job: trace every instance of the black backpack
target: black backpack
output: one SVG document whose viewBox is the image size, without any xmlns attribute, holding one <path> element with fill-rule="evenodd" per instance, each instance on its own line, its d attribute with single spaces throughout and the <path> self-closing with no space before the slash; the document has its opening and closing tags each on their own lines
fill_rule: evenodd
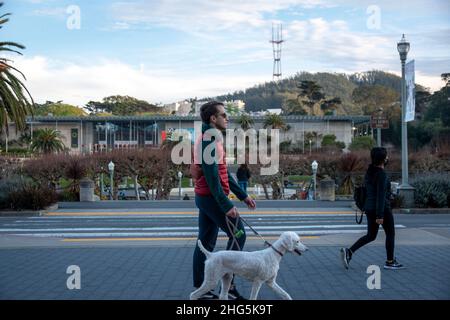
<svg viewBox="0 0 450 320">
<path fill-rule="evenodd" d="M 364 211 L 364 207 L 367 194 L 367 190 L 365 184 L 361 186 L 355 187 L 354 192 L 354 197 L 355 203 L 358 209 L 360 210 L 361 214 L 359 218 L 358 217 L 358 213 L 356 210 L 356 217 L 355 217 L 357 224 L 361 224 L 362 222 Z"/>
</svg>

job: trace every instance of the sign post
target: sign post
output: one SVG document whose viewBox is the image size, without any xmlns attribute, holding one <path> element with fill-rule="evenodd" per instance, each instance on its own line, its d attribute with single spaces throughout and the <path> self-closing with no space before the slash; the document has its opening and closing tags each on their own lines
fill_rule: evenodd
<svg viewBox="0 0 450 320">
<path fill-rule="evenodd" d="M 379 108 L 376 112 L 372 113 L 370 122 L 371 124 L 371 128 L 373 129 L 377 129 L 377 146 L 381 148 L 381 129 L 388 129 L 389 127 L 389 122 L 386 115 L 382 113 L 383 109 Z"/>
</svg>

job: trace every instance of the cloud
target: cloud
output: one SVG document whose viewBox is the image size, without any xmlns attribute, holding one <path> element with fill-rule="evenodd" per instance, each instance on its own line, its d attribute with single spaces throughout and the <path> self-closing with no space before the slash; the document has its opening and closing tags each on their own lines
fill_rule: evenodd
<svg viewBox="0 0 450 320">
<path fill-rule="evenodd" d="M 37 16 L 49 16 L 60 17 L 64 17 L 67 15 L 66 12 L 67 8 L 65 7 L 51 7 L 53 8 L 48 8 L 36 9 L 32 11 L 32 15 Z"/>
<path fill-rule="evenodd" d="M 251 1 L 247 0 L 229 0 L 225 1 L 213 0 L 193 0 L 189 1 L 181 0 L 165 0 L 156 2 L 152 1 L 117 2 L 111 5 L 111 11 L 114 18 L 118 21 L 130 23 L 134 25 L 152 25 L 165 27 L 185 32 L 199 32 L 203 33 L 213 31 L 222 31 L 245 27 L 262 27 L 266 25 L 268 20 L 264 15 L 276 13 L 278 11 L 298 6 L 310 8 L 322 4 L 323 0 L 280 0 L 276 1 L 256 0 Z"/>
<path fill-rule="evenodd" d="M 214 96 L 244 88 L 263 82 L 264 78 L 253 75 L 224 77 L 219 74 L 208 74 L 184 76 L 164 71 L 146 70 L 145 66 L 141 65 L 135 67 L 116 60 L 106 60 L 94 62 L 85 65 L 56 61 L 40 55 L 29 58 L 20 57 L 15 59 L 15 66 L 25 74 L 27 78 L 26 85 L 35 100 L 39 102 L 63 100 L 68 103 L 83 106 L 90 100 L 98 100 L 111 95 L 129 95 L 152 102 L 162 102 L 167 103 L 197 96 L 201 97 Z"/>
</svg>

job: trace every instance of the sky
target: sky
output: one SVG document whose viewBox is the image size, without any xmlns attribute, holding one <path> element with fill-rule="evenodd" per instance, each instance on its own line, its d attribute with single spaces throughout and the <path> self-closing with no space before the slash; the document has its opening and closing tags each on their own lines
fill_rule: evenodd
<svg viewBox="0 0 450 320">
<path fill-rule="evenodd" d="M 26 85 L 37 103 L 61 100 L 81 107 L 91 100 L 99 101 L 110 95 L 128 95 L 154 103 L 169 103 L 195 97 L 210 97 L 245 89 L 272 80 L 273 54 L 271 41 L 273 24 L 283 24 L 283 38 L 281 60 L 283 78 L 290 77 L 301 71 L 351 73 L 377 69 L 401 75 L 401 67 L 396 45 L 404 33 L 411 46 L 407 60 L 415 60 L 416 82 L 435 91 L 444 85 L 439 74 L 450 71 L 450 0 L 375 1 L 339 0 L 126 0 L 119 1 L 92 0 L 2 0 L 6 3 L 0 9 L 1 14 L 11 12 L 10 20 L 0 31 L 1 41 L 14 41 L 27 46 L 22 55 L 7 55 L 26 76 Z"/>
</svg>

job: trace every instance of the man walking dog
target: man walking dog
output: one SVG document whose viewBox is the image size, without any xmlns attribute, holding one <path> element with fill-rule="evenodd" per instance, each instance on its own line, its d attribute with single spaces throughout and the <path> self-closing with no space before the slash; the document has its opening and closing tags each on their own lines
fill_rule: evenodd
<svg viewBox="0 0 450 320">
<path fill-rule="evenodd" d="M 249 209 L 254 209 L 257 205 L 236 182 L 228 172 L 225 160 L 225 155 L 223 139 L 214 139 L 218 131 L 220 136 L 226 129 L 229 122 L 222 102 L 212 101 L 202 105 L 200 112 L 202 122 L 202 136 L 199 142 L 196 142 L 194 158 L 201 152 L 201 164 L 190 167 L 195 181 L 195 202 L 199 210 L 199 232 L 198 239 L 210 253 L 215 248 L 219 228 L 226 233 L 228 237 L 227 250 L 242 250 L 246 239 L 245 230 L 241 220 L 237 219 L 238 215 L 237 209 L 228 198 L 229 191 L 233 192 L 240 200 L 245 202 Z M 199 288 L 203 282 L 206 257 L 197 244 L 193 256 L 193 275 L 194 287 Z M 232 283 L 229 293 L 229 298 L 237 300 L 243 298 Z M 202 299 L 217 299 L 218 295 L 211 291 L 203 295 Z M 233 233 L 227 224 L 227 218 L 238 231 Z M 215 160 L 210 162 L 202 156 L 209 153 Z M 197 158 L 194 163 L 199 163 Z"/>
</svg>

